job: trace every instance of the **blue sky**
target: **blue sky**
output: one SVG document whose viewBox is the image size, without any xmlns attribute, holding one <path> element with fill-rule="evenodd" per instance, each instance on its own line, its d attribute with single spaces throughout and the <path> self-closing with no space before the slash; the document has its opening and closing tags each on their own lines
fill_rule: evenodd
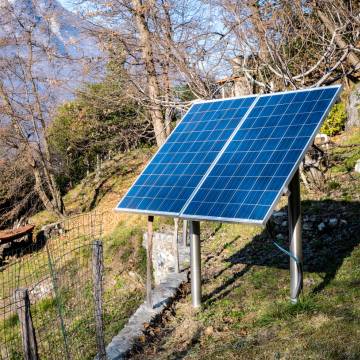
<svg viewBox="0 0 360 360">
<path fill-rule="evenodd" d="M 58 0 L 62 5 L 63 6 L 67 9 L 69 10 L 73 10 L 73 2 L 70 0 Z"/>
</svg>

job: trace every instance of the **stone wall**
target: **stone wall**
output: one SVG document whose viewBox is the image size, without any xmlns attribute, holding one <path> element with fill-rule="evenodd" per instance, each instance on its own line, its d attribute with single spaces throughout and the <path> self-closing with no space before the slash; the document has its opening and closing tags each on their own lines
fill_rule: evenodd
<svg viewBox="0 0 360 360">
<path fill-rule="evenodd" d="M 160 284 L 170 273 L 174 273 L 175 256 L 173 249 L 173 241 L 174 233 L 170 232 L 153 232 L 153 267 L 154 281 L 156 285 Z M 180 240 L 179 241 L 180 263 L 184 263 L 188 262 L 189 252 L 189 247 L 184 247 Z M 146 250 L 147 246 L 147 233 L 144 233 L 143 238 L 143 246 Z M 180 233 L 179 232 L 179 240 L 183 234 Z"/>
<path fill-rule="evenodd" d="M 360 125 L 360 83 L 356 85 L 354 89 L 351 93 L 349 97 L 349 101 L 347 107 L 347 111 L 348 117 L 346 125 L 346 128 L 349 129 L 355 127 L 359 127 Z"/>
</svg>

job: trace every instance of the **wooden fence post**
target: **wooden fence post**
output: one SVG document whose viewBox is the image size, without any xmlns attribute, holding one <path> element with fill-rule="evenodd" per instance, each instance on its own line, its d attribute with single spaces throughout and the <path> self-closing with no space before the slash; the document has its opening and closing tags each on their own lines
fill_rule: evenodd
<svg viewBox="0 0 360 360">
<path fill-rule="evenodd" d="M 103 315 L 102 303 L 103 295 L 103 271 L 104 267 L 103 262 L 103 248 L 102 241 L 96 239 L 93 243 L 92 268 L 93 278 L 93 292 L 95 312 L 96 332 L 96 338 L 98 354 L 98 360 L 105 360 L 106 356 L 105 341 L 104 336 L 103 319 L 102 315 Z"/>
<path fill-rule="evenodd" d="M 150 308 L 151 307 L 153 306 L 152 301 L 152 275 L 153 271 L 152 260 L 153 236 L 153 226 L 154 216 L 148 216 L 147 242 L 147 265 L 146 298 L 147 304 Z"/>
<path fill-rule="evenodd" d="M 174 218 L 174 227 L 173 246 L 174 265 L 174 269 L 175 273 L 179 273 L 180 271 L 179 259 L 178 242 L 178 228 L 179 220 L 178 218 Z"/>
<path fill-rule="evenodd" d="M 24 356 L 24 360 L 39 360 L 37 345 L 36 337 L 31 315 L 30 302 L 28 289 L 20 288 L 15 290 L 14 297 L 15 302 L 21 329 L 21 333 Z"/>
<path fill-rule="evenodd" d="M 183 245 L 184 247 L 188 246 L 188 222 L 187 220 L 183 220 Z"/>
</svg>

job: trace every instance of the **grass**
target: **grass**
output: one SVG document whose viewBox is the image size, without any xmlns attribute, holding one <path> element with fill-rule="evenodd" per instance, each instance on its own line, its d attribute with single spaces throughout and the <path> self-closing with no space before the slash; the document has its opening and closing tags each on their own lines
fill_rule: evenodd
<svg viewBox="0 0 360 360">
<path fill-rule="evenodd" d="M 79 214 L 93 210 L 100 212 L 108 212 L 113 210 L 121 197 L 132 183 L 137 175 L 145 165 L 154 152 L 155 148 L 146 148 L 135 149 L 130 152 L 116 155 L 113 159 L 104 163 L 99 177 L 96 173 L 92 173 L 80 183 L 68 192 L 63 198 L 66 210 L 69 215 Z M 60 220 L 46 210 L 43 210 L 33 216 L 29 221 L 36 225 L 37 230 L 46 224 L 55 222 Z M 109 222 L 109 226 L 105 226 L 104 230 L 110 233 L 113 230 L 121 216 L 114 214 L 112 221 Z"/>
<path fill-rule="evenodd" d="M 359 264 L 360 246 L 356 246 L 350 256 L 346 258 L 333 279 L 322 292 L 313 291 L 323 281 L 322 274 L 305 272 L 304 292 L 299 303 L 293 305 L 288 300 L 289 274 L 287 269 L 278 268 L 276 263 L 271 267 L 254 265 L 244 273 L 245 264 L 239 263 L 229 267 L 228 259 L 248 244 L 250 239 L 235 230 L 237 226 L 225 225 L 216 235 L 214 240 L 218 245 L 217 250 L 223 245 L 224 250 L 218 259 L 206 262 L 206 254 L 213 251 L 213 240 L 206 239 L 203 244 L 203 273 L 205 278 L 203 288 L 204 295 L 214 294 L 203 305 L 201 312 L 195 314 L 191 308 L 189 296 L 180 301 L 174 308 L 175 315 L 165 326 L 167 335 L 158 338 L 158 343 L 150 345 L 136 358 L 159 359 L 174 359 L 178 357 L 188 359 L 358 359 L 360 354 L 358 339 L 360 332 L 360 307 L 358 301 L 360 295 L 359 278 Z M 225 235 L 230 232 L 236 239 L 229 248 Z M 184 323 L 196 323 L 192 331 L 185 332 Z M 182 328 L 186 334 L 177 338 L 174 334 L 176 328 Z"/>
<path fill-rule="evenodd" d="M 317 215 L 322 221 L 332 216 L 347 220 L 347 224 L 334 230 L 327 228 L 325 235 L 317 232 L 315 223 L 313 233 L 304 233 L 305 266 L 303 293 L 298 303 L 293 305 L 289 300 L 289 273 L 287 259 L 275 249 L 262 228 L 242 225 L 201 223 L 202 245 L 203 304 L 200 312 L 191 309 L 191 297 L 189 293 L 172 308 L 173 315 L 163 325 L 161 333 L 139 352 L 134 359 L 238 359 L 360 359 L 360 344 L 358 340 L 360 335 L 360 240 L 359 233 L 360 199 L 360 177 L 336 160 L 327 179 L 328 193 L 314 194 L 302 189 L 303 213 L 308 216 Z M 357 146 L 342 149 L 333 149 L 330 154 L 331 160 L 341 155 L 343 160 L 348 157 L 359 158 Z M 334 139 L 339 143 L 348 145 L 360 143 L 360 132 L 355 130 Z M 284 210 L 286 202 L 283 198 L 278 206 Z"/>
<path fill-rule="evenodd" d="M 59 306 L 64 320 L 69 350 L 73 359 L 87 359 L 94 358 L 96 351 L 94 315 L 91 273 L 91 249 L 89 245 L 98 232 L 98 223 L 90 238 L 89 220 L 81 221 L 82 218 L 75 218 L 67 225 L 74 230 L 48 244 L 55 261 L 54 265 L 57 278 L 59 301 L 55 301 L 48 263 L 48 257 L 45 249 L 34 245 L 14 262 L 13 258 L 8 265 L 1 269 L 0 306 L 2 310 L 0 322 L 0 357 L 5 356 L 5 351 L 9 351 L 11 359 L 22 358 L 18 316 L 9 308 L 15 287 L 34 287 L 44 288 L 45 293 L 35 300 L 35 304 L 32 308 L 34 324 L 38 332 L 39 352 L 44 360 L 51 354 L 51 358 L 59 358 L 63 356 L 65 349 L 58 316 Z M 95 202 L 95 210 L 99 213 L 107 211 L 103 228 L 104 262 L 105 266 L 104 289 L 104 318 L 106 343 L 110 342 L 111 338 L 121 329 L 144 298 L 144 276 L 146 269 L 146 254 L 141 245 L 144 219 L 139 216 L 127 216 L 111 212 L 120 196 L 124 193 L 152 152 L 151 148 L 122 155 L 104 165 L 101 181 L 102 185 Z M 91 176 L 65 196 L 65 204 L 70 212 L 81 212 L 84 204 L 95 201 L 93 188 L 98 185 L 95 176 Z M 43 210 L 32 218 L 37 230 L 47 223 L 60 220 Z M 80 235 L 75 231 L 80 224 Z M 114 167 L 116 161 L 121 163 Z"/>
<path fill-rule="evenodd" d="M 68 344 L 72 358 L 77 359 L 92 359 L 96 354 L 94 315 L 91 269 L 91 248 L 86 237 L 82 237 L 80 248 L 79 241 L 67 242 L 61 238 L 56 241 L 62 241 L 62 247 L 51 246 L 58 252 L 51 254 L 53 258 L 59 297 L 55 299 L 53 284 L 47 264 L 48 259 L 44 249 L 27 256 L 13 265 L 9 266 L 1 272 L 2 279 L 13 277 L 22 269 L 20 280 L 15 286 L 13 282 L 9 282 L 6 289 L 2 287 L 4 294 L 1 295 L 4 311 L 8 311 L 7 316 L 0 321 L 0 343 L 13 353 L 10 358 L 16 358 L 18 352 L 13 349 L 21 349 L 21 342 L 19 334 L 19 324 L 17 315 L 11 312 L 9 307 L 12 300 L 11 292 L 18 286 L 27 286 L 31 288 L 41 279 L 41 284 L 50 284 L 41 299 L 35 299 L 32 308 L 32 313 L 35 327 L 38 331 L 39 345 L 39 352 L 44 360 L 50 355 L 61 357 L 64 351 L 64 346 L 59 319 L 59 307 L 63 317 L 68 340 Z M 141 246 L 142 236 L 142 223 L 139 217 L 135 217 L 132 221 L 119 223 L 112 233 L 103 238 L 105 271 L 104 282 L 104 314 L 105 336 L 107 344 L 113 338 L 124 325 L 130 316 L 144 299 L 144 276 L 146 269 L 146 255 Z M 24 267 L 24 261 L 29 265 Z M 38 273 L 41 267 L 43 272 Z"/>
<path fill-rule="evenodd" d="M 303 189 L 303 212 L 310 215 L 329 213 L 346 218 L 349 224 L 341 230 L 345 240 L 334 242 L 331 256 L 323 250 L 332 246 L 320 233 L 304 239 L 304 245 L 311 244 L 311 248 L 315 253 L 315 264 L 323 263 L 322 267 L 311 266 L 305 269 L 304 291 L 299 303 L 295 305 L 289 304 L 289 271 L 283 256 L 267 241 L 266 234 L 261 227 L 206 222 L 201 224 L 202 240 L 203 307 L 199 313 L 191 308 L 189 294 L 174 305 L 173 314 L 169 314 L 158 337 L 144 348 L 142 352 L 133 358 L 144 359 L 217 359 L 225 357 L 231 359 L 360 359 L 360 348 L 358 340 L 360 333 L 360 306 L 358 301 L 360 294 L 360 246 L 357 240 L 356 220 L 360 215 L 359 205 L 360 179 L 344 161 L 359 157 L 358 146 L 344 148 L 333 148 L 330 154 L 334 164 L 327 178 L 327 191 L 320 194 L 308 193 Z M 105 278 L 104 289 L 104 319 L 107 343 L 123 327 L 129 317 L 143 300 L 146 262 L 145 252 L 141 245 L 146 218 L 136 215 L 115 214 L 111 211 L 107 213 L 104 235 Z M 95 194 L 94 189 L 99 184 L 93 174 L 65 196 L 65 203 L 70 212 L 82 212 L 91 201 L 99 212 L 113 209 L 121 196 L 131 184 L 154 150 L 138 151 L 121 156 L 105 167 L 99 192 Z M 80 358 L 91 358 L 94 353 L 94 331 L 91 304 L 91 283 L 85 282 L 75 286 L 84 266 L 74 256 L 67 259 L 63 285 L 65 314 L 70 320 L 67 325 L 74 341 L 71 345 L 79 355 L 84 350 Z M 35 314 L 50 326 L 54 327 L 57 307 L 50 297 L 37 302 Z M 18 326 L 17 315 L 10 315 L 0 326 L 0 338 L 6 336 L 11 343 L 19 345 L 19 338 L 15 330 Z M 349 145 L 360 143 L 360 132 L 355 130 L 334 139 L 338 143 Z M 154 230 L 161 231 L 173 224 L 172 219 L 155 217 Z M 54 219 L 45 211 L 32 218 L 38 227 Z M 45 342 L 48 347 L 53 343 L 61 344 L 61 334 L 57 331 Z M 91 254 L 83 249 L 78 251 L 78 258 L 86 262 L 91 261 Z M 336 229 L 326 235 L 333 240 L 340 234 Z M 14 358 L 19 354 L 18 346 L 13 346 Z M 286 205 L 286 199 L 280 199 L 279 209 Z M 78 294 L 82 294 L 84 302 L 80 304 Z M 116 174 L 108 170 L 115 166 Z M 10 275 L 12 279 L 17 270 Z"/>
</svg>

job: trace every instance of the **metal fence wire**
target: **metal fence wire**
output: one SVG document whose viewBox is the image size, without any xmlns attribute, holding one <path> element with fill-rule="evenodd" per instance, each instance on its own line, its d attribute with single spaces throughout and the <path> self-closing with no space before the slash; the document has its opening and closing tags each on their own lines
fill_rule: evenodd
<svg viewBox="0 0 360 360">
<path fill-rule="evenodd" d="M 25 246 L 16 246 L 5 250 L 0 263 L 0 360 L 29 358 L 50 359 L 93 359 L 97 355 L 103 359 L 102 314 L 101 302 L 103 281 L 102 245 L 101 240 L 103 214 L 92 212 L 70 218 L 53 226 L 46 227 L 32 244 Z M 34 329 L 35 345 L 31 339 L 31 328 Z"/>
</svg>

